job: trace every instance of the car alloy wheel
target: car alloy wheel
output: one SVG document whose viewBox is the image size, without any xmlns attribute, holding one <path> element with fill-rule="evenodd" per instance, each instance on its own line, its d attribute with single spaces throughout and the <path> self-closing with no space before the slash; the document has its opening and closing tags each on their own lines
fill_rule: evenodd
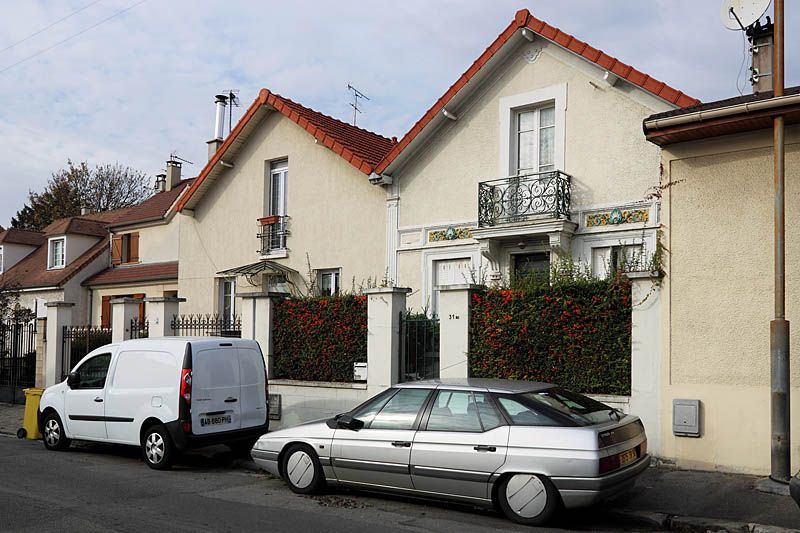
<svg viewBox="0 0 800 533">
<path fill-rule="evenodd" d="M 311 448 L 302 444 L 297 444 L 290 447 L 284 455 L 282 467 L 283 475 L 291 490 L 296 493 L 303 494 L 310 494 L 318 491 L 325 485 L 325 480 L 321 465 L 317 456 Z"/>
<path fill-rule="evenodd" d="M 50 450 L 63 450 L 69 447 L 71 441 L 66 437 L 61 420 L 55 412 L 50 412 L 45 418 L 43 424 L 43 442 L 46 448 Z"/>
<path fill-rule="evenodd" d="M 165 453 L 165 444 L 163 438 L 157 433 L 151 433 L 147 438 L 145 448 L 146 453 L 149 461 L 154 464 L 158 464 L 163 460 Z"/>
<path fill-rule="evenodd" d="M 144 434 L 142 444 L 142 451 L 145 462 L 151 469 L 163 470 L 171 468 L 172 464 L 173 449 L 172 442 L 166 429 L 163 425 L 157 425 L 148 429 Z"/>
<path fill-rule="evenodd" d="M 548 478 L 535 474 L 516 474 L 504 479 L 498 488 L 498 503 L 506 516 L 516 522 L 528 525 L 542 525 L 548 522 L 558 508 L 560 500 L 557 490 Z"/>
</svg>

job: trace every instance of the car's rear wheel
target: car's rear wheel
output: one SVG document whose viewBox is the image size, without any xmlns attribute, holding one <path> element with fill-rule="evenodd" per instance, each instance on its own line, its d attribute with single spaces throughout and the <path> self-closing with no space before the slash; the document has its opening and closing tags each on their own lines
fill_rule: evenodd
<svg viewBox="0 0 800 533">
<path fill-rule="evenodd" d="M 142 443 L 142 451 L 144 462 L 151 468 L 158 470 L 165 470 L 171 468 L 173 462 L 174 448 L 168 432 L 165 426 L 161 424 L 157 424 L 148 428 L 143 434 Z"/>
<path fill-rule="evenodd" d="M 547 477 L 535 474 L 515 474 L 503 479 L 498 487 L 497 494 L 497 501 L 504 514 L 510 519 L 518 523 L 537 526 L 546 524 L 553 516 L 557 510 L 560 502 L 560 497 L 556 488 Z"/>
<path fill-rule="evenodd" d="M 52 411 L 45 416 L 42 427 L 43 429 L 43 442 L 45 447 L 49 450 L 59 451 L 67 449 L 70 444 L 70 439 L 66 437 L 63 424 L 59 416 L 56 412 Z"/>
<path fill-rule="evenodd" d="M 299 494 L 310 494 L 318 492 L 325 486 L 325 479 L 320 462 L 315 452 L 309 446 L 301 444 L 295 444 L 290 447 L 283 456 L 282 470 L 284 478 L 292 491 Z"/>
</svg>

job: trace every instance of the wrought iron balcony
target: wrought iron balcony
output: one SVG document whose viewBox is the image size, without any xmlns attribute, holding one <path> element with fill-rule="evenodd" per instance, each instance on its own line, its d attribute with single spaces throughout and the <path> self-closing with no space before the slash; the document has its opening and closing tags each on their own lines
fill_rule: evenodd
<svg viewBox="0 0 800 533">
<path fill-rule="evenodd" d="M 260 255 L 266 255 L 278 251 L 282 251 L 286 249 L 286 238 L 288 234 L 287 225 L 287 216 L 273 215 L 258 219 L 261 230 L 257 237 L 261 240 Z"/>
<path fill-rule="evenodd" d="M 478 186 L 478 227 L 489 227 L 501 224 L 527 221 L 545 216 L 556 218 L 570 218 L 570 186 L 571 176 L 561 171 L 544 172 L 513 176 L 506 178 L 481 182 Z"/>
</svg>

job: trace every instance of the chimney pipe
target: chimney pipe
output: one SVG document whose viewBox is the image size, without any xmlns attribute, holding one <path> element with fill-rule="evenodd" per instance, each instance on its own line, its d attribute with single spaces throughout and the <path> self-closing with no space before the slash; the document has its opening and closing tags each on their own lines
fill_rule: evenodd
<svg viewBox="0 0 800 533">
<path fill-rule="evenodd" d="M 774 27 L 768 16 L 767 21 L 763 26 L 760 22 L 757 22 L 746 30 L 748 37 L 751 44 L 750 48 L 752 61 L 751 74 L 750 80 L 752 85 L 754 94 L 770 91 L 773 89 L 773 45 Z"/>
<path fill-rule="evenodd" d="M 164 192 L 166 188 L 166 174 L 161 173 L 156 175 L 155 186 L 155 190 L 158 192 Z"/>
<path fill-rule="evenodd" d="M 224 135 L 225 114 L 228 98 L 226 95 L 218 94 L 215 98 L 216 114 L 214 132 L 214 136 L 211 140 L 207 142 L 208 146 L 208 156 L 209 161 L 222 144 Z"/>
<path fill-rule="evenodd" d="M 80 213 L 83 217 L 83 215 L 87 215 L 92 213 L 91 209 L 87 207 L 82 207 Z"/>
<path fill-rule="evenodd" d="M 181 169 L 182 163 L 178 161 L 172 160 L 168 160 L 166 163 L 166 169 L 165 190 L 168 191 L 174 189 L 181 180 Z"/>
</svg>

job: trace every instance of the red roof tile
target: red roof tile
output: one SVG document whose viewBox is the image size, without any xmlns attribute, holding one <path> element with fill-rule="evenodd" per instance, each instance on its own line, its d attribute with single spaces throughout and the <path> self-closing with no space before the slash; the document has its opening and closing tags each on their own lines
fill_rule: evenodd
<svg viewBox="0 0 800 533">
<path fill-rule="evenodd" d="M 35 231 L 25 230 L 14 228 L 10 228 L 0 232 L 0 244 L 6 243 L 9 244 L 18 244 L 32 246 L 39 246 L 45 242 L 45 238 L 43 233 Z"/>
<path fill-rule="evenodd" d="M 178 277 L 178 261 L 174 262 L 169 262 L 126 266 L 112 267 L 102 271 L 83 282 L 83 285 L 90 286 L 106 285 L 124 283 L 177 279 Z"/>
<path fill-rule="evenodd" d="M 106 222 L 82 216 L 83 217 L 69 217 L 56 220 L 43 229 L 44 234 L 49 236 L 54 235 L 75 234 L 102 237 L 107 235 Z"/>
<path fill-rule="evenodd" d="M 127 210 L 114 219 L 110 224 L 112 226 L 118 226 L 132 224 L 165 217 L 170 208 L 181 194 L 191 183 L 194 179 L 184 179 L 169 191 L 158 192 L 134 207 Z"/>
<path fill-rule="evenodd" d="M 21 288 L 56 287 L 61 286 L 77 274 L 85 267 L 104 252 L 108 253 L 109 248 L 107 239 L 101 239 L 79 257 L 65 266 L 66 268 L 47 270 L 47 260 L 48 246 L 44 244 L 0 276 L 0 283 L 13 288 Z"/>
<path fill-rule="evenodd" d="M 512 22 L 448 90 L 423 116 L 392 149 L 376 167 L 374 172 L 381 174 L 446 105 L 519 29 L 528 28 L 543 37 L 573 52 L 605 69 L 678 107 L 685 107 L 698 104 L 700 101 L 642 73 L 613 57 L 600 51 L 575 37 L 554 27 L 535 17 L 526 8 L 517 12 Z"/>
</svg>

